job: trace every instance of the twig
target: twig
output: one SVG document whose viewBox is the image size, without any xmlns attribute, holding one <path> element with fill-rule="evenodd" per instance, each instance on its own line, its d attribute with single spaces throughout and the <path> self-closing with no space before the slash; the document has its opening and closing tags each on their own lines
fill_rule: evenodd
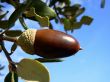
<svg viewBox="0 0 110 82">
<path fill-rule="evenodd" d="M 14 62 L 12 60 L 10 56 L 10 52 L 9 54 L 5 47 L 3 43 L 3 42 L 4 41 L 0 42 L 2 44 L 0 44 L 4 53 L 5 53 L 5 55 L 9 63 L 9 70 L 12 71 L 16 71 L 16 67 Z"/>
<path fill-rule="evenodd" d="M 56 8 L 56 5 L 54 3 L 54 8 L 58 18 L 60 21 L 60 18 Z"/>
</svg>

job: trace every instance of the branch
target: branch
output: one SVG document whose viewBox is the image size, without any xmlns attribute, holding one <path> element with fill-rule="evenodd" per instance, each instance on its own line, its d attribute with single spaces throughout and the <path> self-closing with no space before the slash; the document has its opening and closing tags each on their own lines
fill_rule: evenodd
<svg viewBox="0 0 110 82">
<path fill-rule="evenodd" d="M 9 63 L 12 63 L 12 59 L 10 58 L 9 54 L 4 45 L 2 41 L 1 43 L 1 46 L 3 51 L 4 51 L 6 57 Z"/>
<path fill-rule="evenodd" d="M 60 18 L 56 8 L 56 5 L 54 3 L 54 8 L 58 18 L 60 21 Z"/>
<path fill-rule="evenodd" d="M 6 49 L 2 40 L 0 40 L 0 44 L 3 51 L 4 52 L 7 59 L 9 63 L 9 70 L 12 71 L 16 71 L 16 67 L 14 62 L 12 60 L 10 56 L 10 52 L 9 54 L 8 51 Z"/>
</svg>

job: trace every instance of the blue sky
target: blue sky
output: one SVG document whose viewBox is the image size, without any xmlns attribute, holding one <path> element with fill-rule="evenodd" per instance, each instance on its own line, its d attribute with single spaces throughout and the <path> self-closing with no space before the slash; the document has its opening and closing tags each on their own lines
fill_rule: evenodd
<svg viewBox="0 0 110 82">
<path fill-rule="evenodd" d="M 104 9 L 101 9 L 100 6 L 100 1 L 102 0 L 75 0 L 75 3 L 80 3 L 86 7 L 86 13 L 85 11 L 84 15 L 89 15 L 93 17 L 94 19 L 93 23 L 89 26 L 83 25 L 81 29 L 77 30 L 76 30 L 72 33 L 69 32 L 69 34 L 75 37 L 79 42 L 83 50 L 78 52 L 75 56 L 70 56 L 72 57 L 65 58 L 65 61 L 60 63 L 49 63 L 45 64 L 47 67 L 49 71 L 51 76 L 51 81 L 49 82 L 110 82 L 110 63 L 109 65 L 110 59 L 110 47 L 109 49 L 110 43 L 109 45 L 110 39 L 110 10 L 110 0 L 106 0 L 106 4 Z M 26 54 L 19 48 L 18 48 L 14 54 L 12 56 L 14 61 L 20 61 L 23 57 L 32 58 L 37 57 L 35 56 L 33 57 Z M 26 23 L 32 28 L 36 28 L 40 29 L 37 23 L 30 21 L 27 20 Z M 57 30 L 63 31 L 63 26 L 59 24 L 60 25 L 53 25 L 56 27 L 53 27 Z M 7 64 L 7 61 L 5 61 L 5 58 L 3 54 L 2 54 L 0 58 L 0 59 L 3 64 Z M 4 70 L 2 72 L 5 76 L 6 71 L 8 70 L 6 65 Z M 19 22 L 17 22 L 15 28 L 17 27 L 22 28 L 19 24 Z M 1 82 L 3 81 L 3 75 L 0 79 Z M 8 48 L 9 50 L 10 45 L 8 44 L 5 45 L 9 46 Z"/>
</svg>

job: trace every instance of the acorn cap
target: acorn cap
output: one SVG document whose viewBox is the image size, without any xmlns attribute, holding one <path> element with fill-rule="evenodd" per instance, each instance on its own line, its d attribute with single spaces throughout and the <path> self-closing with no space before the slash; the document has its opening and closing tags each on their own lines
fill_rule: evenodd
<svg viewBox="0 0 110 82">
<path fill-rule="evenodd" d="M 35 39 L 36 31 L 38 30 L 32 29 L 28 29 L 24 31 L 20 36 L 17 41 L 17 43 L 20 47 L 21 45 L 21 47 L 26 53 L 30 54 L 34 54 L 35 50 L 34 52 L 34 46 L 33 48 Z"/>
</svg>

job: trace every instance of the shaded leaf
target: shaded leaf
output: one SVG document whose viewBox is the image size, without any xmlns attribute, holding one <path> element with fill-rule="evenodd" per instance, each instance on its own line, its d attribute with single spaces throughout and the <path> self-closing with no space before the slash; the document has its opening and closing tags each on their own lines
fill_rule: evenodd
<svg viewBox="0 0 110 82">
<path fill-rule="evenodd" d="M 51 59 L 41 58 L 37 58 L 39 59 L 34 59 L 36 60 L 43 63 L 50 63 L 57 62 L 61 62 L 65 60 L 59 59 Z"/>
<path fill-rule="evenodd" d="M 19 17 L 24 11 L 27 7 L 29 5 L 27 4 L 21 4 L 11 15 L 9 18 L 9 20 L 1 21 L 0 22 L 0 28 L 4 29 L 9 28 L 11 28 L 13 25 L 14 27 L 14 25 L 16 21 Z"/>
<path fill-rule="evenodd" d="M 81 15 L 83 12 L 84 14 L 85 8 L 79 8 L 81 9 L 77 10 L 76 15 L 77 16 Z"/>
<path fill-rule="evenodd" d="M 32 4 L 29 6 L 28 10 L 26 10 L 23 14 L 23 15 L 25 18 L 29 18 L 29 19 L 37 21 L 34 16 L 29 17 L 27 14 L 29 14 L 29 12 L 32 7 L 35 8 L 35 13 L 40 16 L 44 17 L 48 16 L 49 19 L 54 19 L 52 18 L 56 17 L 56 14 L 54 10 L 46 5 L 47 4 L 40 0 L 32 0 Z"/>
<path fill-rule="evenodd" d="M 14 43 L 11 48 L 11 53 L 12 53 L 16 50 L 17 46 L 17 45 L 18 44 Z"/>
<path fill-rule="evenodd" d="M 72 15 L 75 15 L 78 10 L 80 9 L 81 5 L 79 4 L 74 4 L 73 6 L 69 6 L 65 7 L 65 12 L 71 12 Z"/>
<path fill-rule="evenodd" d="M 9 27 L 8 25 L 8 21 L 6 20 L 2 20 L 4 21 L 0 21 L 0 28 L 5 29 Z"/>
<path fill-rule="evenodd" d="M 50 21 L 49 29 L 53 29 L 53 26 Z"/>
<path fill-rule="evenodd" d="M 93 20 L 94 19 L 88 16 L 83 16 L 80 21 L 82 24 L 90 25 L 92 22 Z"/>
<path fill-rule="evenodd" d="M 8 21 L 9 27 L 12 27 L 15 23 L 16 21 L 22 13 L 23 13 L 27 6 L 26 4 L 21 4 L 11 15 L 9 18 L 9 23 Z"/>
<path fill-rule="evenodd" d="M 71 30 L 71 25 L 70 20 L 65 18 L 61 18 L 61 22 L 65 25 L 64 26 L 65 31 L 70 30 Z"/>
<path fill-rule="evenodd" d="M 21 35 L 22 33 L 22 31 L 20 30 L 9 30 L 5 32 L 6 35 L 12 37 L 16 37 Z"/>
<path fill-rule="evenodd" d="M 18 18 L 19 18 L 26 8 L 30 5 L 31 1 L 32 0 L 28 0 L 28 2 L 24 4 L 20 4 L 19 7 L 16 8 L 14 12 L 13 12 L 9 18 L 8 23 L 8 28 L 12 28 L 10 27 L 14 26 L 15 23 Z"/>
<path fill-rule="evenodd" d="M 81 14 L 85 11 L 85 10 L 84 6 L 83 8 L 79 8 L 82 6 L 79 4 L 75 4 L 71 6 L 64 7 L 64 11 L 63 14 L 65 17 L 70 19 L 74 17 L 75 18 Z"/>
<path fill-rule="evenodd" d="M 2 50 L 2 48 L 0 44 L 0 53 Z"/>
<path fill-rule="evenodd" d="M 50 5 L 49 3 L 50 8 L 52 5 L 53 7 L 55 3 L 56 4 L 58 2 L 59 2 L 61 6 L 61 3 L 65 3 L 66 5 L 70 5 L 71 1 L 70 3 L 70 0 L 51 0 Z"/>
<path fill-rule="evenodd" d="M 101 0 L 101 8 L 104 8 L 105 6 L 105 0 Z"/>
<path fill-rule="evenodd" d="M 56 18 L 55 17 L 55 22 L 58 23 L 58 19 Z"/>
<path fill-rule="evenodd" d="M 43 16 L 49 16 L 47 17 L 52 18 L 56 17 L 56 14 L 54 10 L 46 5 L 46 3 L 45 3 L 41 0 L 31 0 L 33 1 L 31 6 L 35 8 L 35 11 L 38 15 Z"/>
<path fill-rule="evenodd" d="M 61 21 L 64 25 L 65 32 L 66 31 L 70 30 L 73 31 L 75 29 L 80 29 L 82 25 L 82 22 L 77 22 L 76 19 L 73 18 L 71 19 L 62 18 Z"/>
<path fill-rule="evenodd" d="M 33 81 L 45 82 L 49 82 L 50 79 L 48 70 L 47 69 L 45 66 L 36 60 L 28 59 L 22 59 L 17 65 L 17 74 L 22 78 L 26 80 Z"/>
<path fill-rule="evenodd" d="M 5 2 L 9 3 L 9 0 L 0 0 L 1 2 Z"/>
<path fill-rule="evenodd" d="M 4 80 L 4 82 L 11 82 L 12 78 L 12 73 L 10 71 L 6 76 Z"/>
<path fill-rule="evenodd" d="M 49 20 L 48 16 L 42 17 L 40 15 L 36 14 L 35 10 L 36 9 L 32 8 L 31 9 L 27 14 L 28 17 L 34 16 L 36 20 L 40 23 L 41 27 L 49 27 Z"/>
<path fill-rule="evenodd" d="M 80 22 L 73 22 L 72 25 L 72 29 L 80 29 L 82 25 L 82 23 Z"/>
<path fill-rule="evenodd" d="M 4 82 L 18 82 L 18 78 L 17 74 L 13 72 L 9 72 L 6 76 L 4 80 Z"/>
<path fill-rule="evenodd" d="M 54 5 L 58 0 L 51 0 L 49 5 L 50 7 Z"/>
</svg>

